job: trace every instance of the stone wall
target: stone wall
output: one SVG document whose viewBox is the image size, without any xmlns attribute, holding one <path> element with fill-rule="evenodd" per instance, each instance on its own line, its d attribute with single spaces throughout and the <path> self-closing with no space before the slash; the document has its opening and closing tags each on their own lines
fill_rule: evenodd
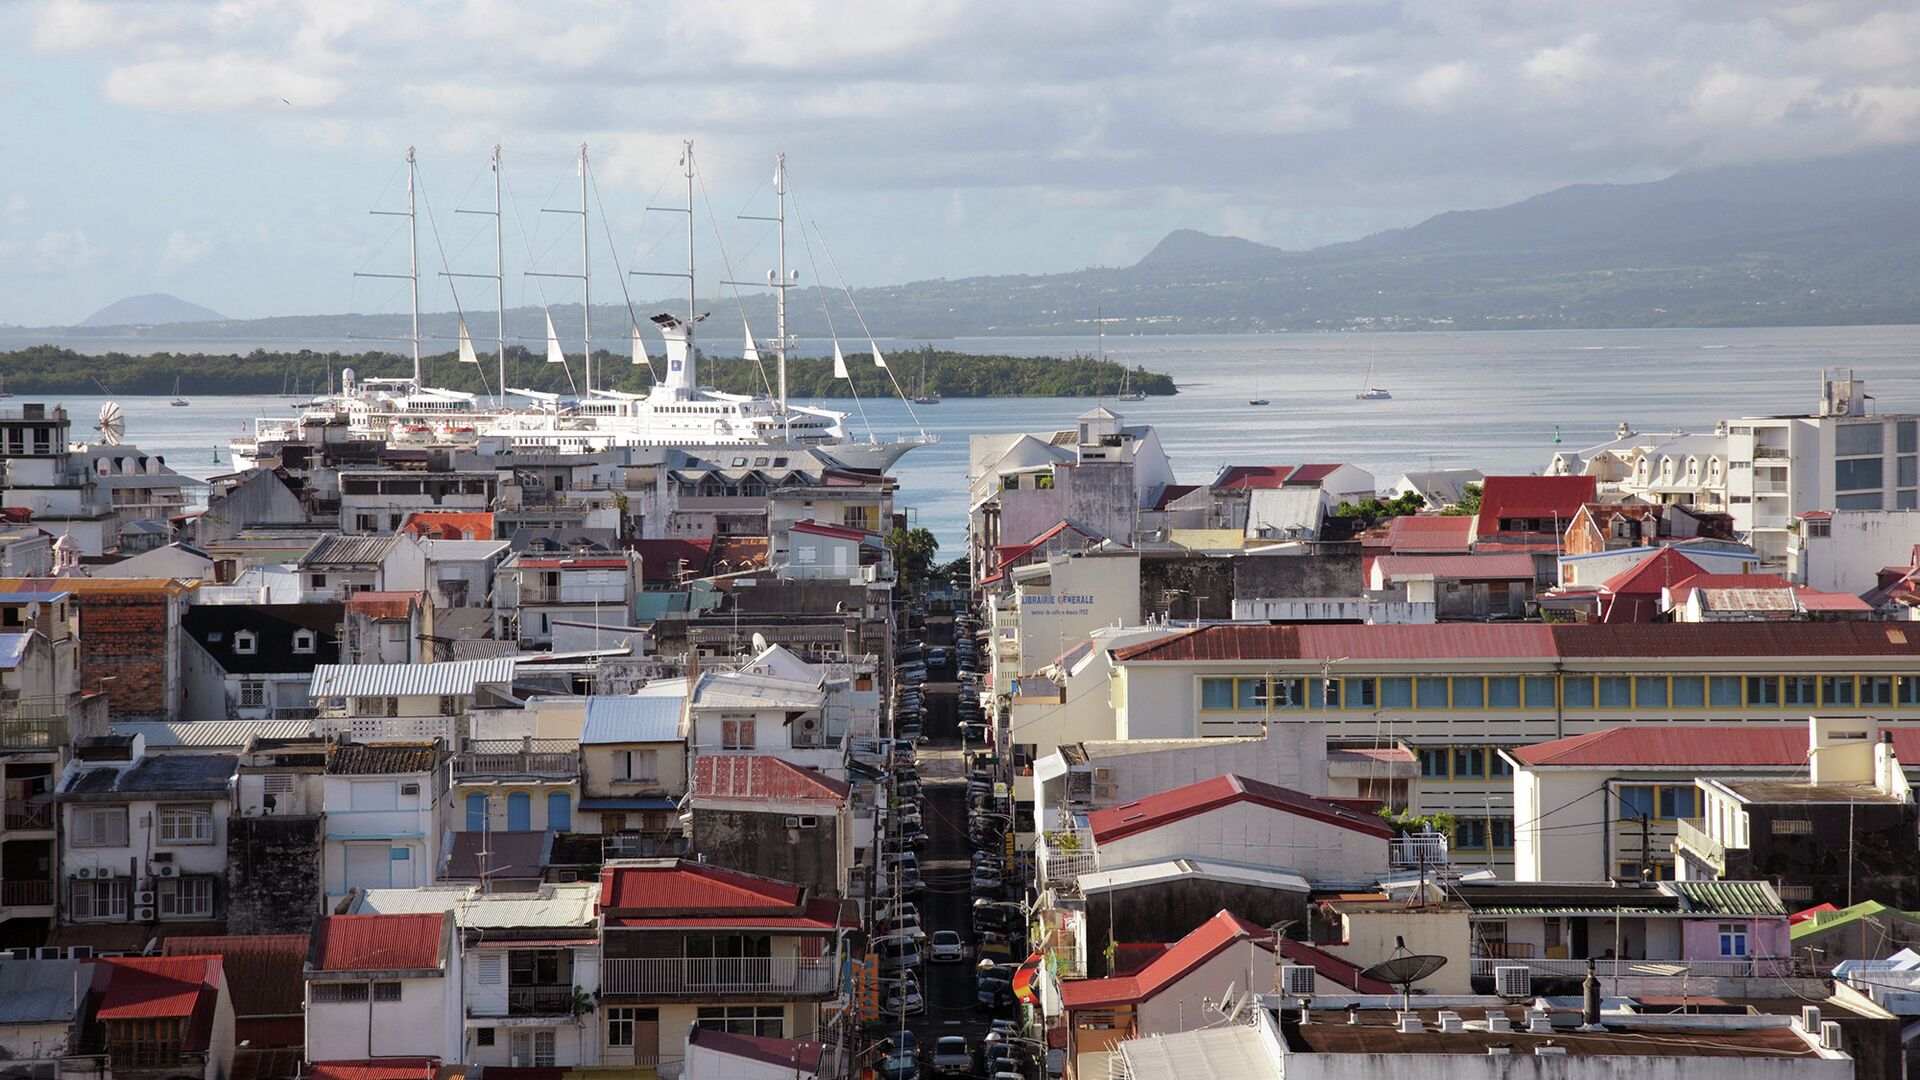
<svg viewBox="0 0 1920 1080">
<path fill-rule="evenodd" d="M 319 816 L 235 816 L 229 819 L 228 846 L 228 932 L 237 935 L 305 933 L 311 930 L 321 897 L 322 833 Z"/>
</svg>

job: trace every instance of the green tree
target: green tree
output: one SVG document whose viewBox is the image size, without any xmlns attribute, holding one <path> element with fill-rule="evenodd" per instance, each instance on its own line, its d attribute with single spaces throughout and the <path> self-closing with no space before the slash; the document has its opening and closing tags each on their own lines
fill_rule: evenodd
<svg viewBox="0 0 1920 1080">
<path fill-rule="evenodd" d="M 893 555 L 898 578 L 910 587 L 926 582 L 939 546 L 937 540 L 928 529 L 895 527 L 887 537 L 887 546 Z"/>
<path fill-rule="evenodd" d="M 1480 509 L 1482 490 L 1482 483 L 1471 483 L 1464 486 L 1462 498 L 1458 502 L 1442 511 L 1443 515 L 1458 516 L 1476 515 Z"/>
</svg>

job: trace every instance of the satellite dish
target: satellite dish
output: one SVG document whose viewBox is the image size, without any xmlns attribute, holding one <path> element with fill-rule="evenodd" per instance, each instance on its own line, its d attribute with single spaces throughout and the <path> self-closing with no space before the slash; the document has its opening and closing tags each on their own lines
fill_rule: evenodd
<svg viewBox="0 0 1920 1080">
<path fill-rule="evenodd" d="M 125 427 L 125 416 L 121 407 L 116 402 L 108 401 L 100 409 L 96 430 L 100 432 L 100 443 L 108 445 L 121 445 L 124 439 Z"/>
<path fill-rule="evenodd" d="M 1360 972 L 1361 978 L 1370 978 L 1399 987 L 1403 996 L 1403 1010 L 1409 1006 L 1411 985 L 1433 975 L 1447 964 L 1446 956 L 1426 954 L 1395 955 Z"/>
<path fill-rule="evenodd" d="M 756 632 L 751 637 L 753 647 L 756 653 L 763 652 L 768 648 L 768 644 L 763 634 Z"/>
</svg>

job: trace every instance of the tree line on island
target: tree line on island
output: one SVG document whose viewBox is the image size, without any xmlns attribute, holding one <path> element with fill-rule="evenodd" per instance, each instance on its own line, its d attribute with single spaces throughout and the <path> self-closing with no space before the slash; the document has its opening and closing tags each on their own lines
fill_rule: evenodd
<svg viewBox="0 0 1920 1080">
<path fill-rule="evenodd" d="M 43 344 L 0 354 L 6 389 L 17 395 L 96 394 L 161 396 L 177 392 L 190 396 L 299 394 L 314 397 L 339 384 L 340 371 L 351 367 L 358 377 L 398 377 L 411 374 L 411 359 L 391 352 L 340 353 L 255 351 L 245 354 L 163 353 L 90 355 Z M 871 355 L 860 351 L 846 358 L 853 391 L 863 398 L 894 397 L 894 378 L 909 397 L 932 392 L 943 397 L 1111 397 L 1127 387 L 1155 397 L 1177 393 L 1172 376 L 1083 355 L 1043 357 L 965 354 L 926 346 L 889 355 L 887 370 L 874 365 Z M 584 373 L 576 356 L 565 366 L 545 363 L 544 356 L 517 345 L 507 349 L 509 387 L 570 395 Z M 741 358 L 706 356 L 701 381 L 724 393 L 772 393 L 775 376 L 770 359 L 758 365 Z M 430 385 L 485 394 L 499 389 L 483 384 L 498 372 L 496 357 L 482 354 L 479 366 L 460 364 L 454 352 L 423 358 L 423 376 Z M 831 358 L 796 358 L 787 362 L 790 398 L 850 398 L 848 380 L 835 378 Z M 650 369 L 617 352 L 595 351 L 596 384 L 602 388 L 643 393 L 654 383 Z"/>
</svg>

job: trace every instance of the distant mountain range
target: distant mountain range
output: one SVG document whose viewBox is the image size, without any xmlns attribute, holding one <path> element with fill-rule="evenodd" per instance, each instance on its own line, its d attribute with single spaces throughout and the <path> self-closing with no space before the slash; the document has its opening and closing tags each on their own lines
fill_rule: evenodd
<svg viewBox="0 0 1920 1080">
<path fill-rule="evenodd" d="M 1288 251 L 1239 238 L 1176 230 L 1132 267 L 926 281 L 858 290 L 859 310 L 878 335 L 911 339 L 961 335 L 1056 334 L 1090 337 L 1096 311 L 1115 321 L 1108 333 L 1251 332 L 1281 330 L 1703 326 L 1920 322 L 1920 149 L 1904 147 L 1798 163 L 1750 165 L 1682 173 L 1654 183 L 1568 186 L 1501 208 L 1443 213 L 1414 226 L 1305 251 Z M 229 322 L 170 323 L 163 331 L 109 330 L 132 347 L 142 338 L 252 344 L 402 336 L 405 316 L 294 316 Z M 818 289 L 802 289 L 789 296 L 796 334 L 817 339 L 825 332 Z M 544 340 L 540 309 L 511 310 L 508 334 L 518 340 Z M 609 346 L 621 346 L 626 311 L 611 305 L 594 313 Z M 425 318 L 422 330 L 445 343 L 456 334 L 451 313 Z M 842 295 L 824 297 L 839 327 L 855 323 Z M 746 300 L 748 315 L 761 326 L 772 302 L 757 295 Z M 738 309 L 731 298 L 709 302 L 724 327 Z M 561 327 L 578 326 L 578 305 L 552 310 Z M 469 325 L 482 335 L 492 315 L 468 312 Z M 6 330 L 0 343 L 25 341 L 37 331 Z M 66 329 L 57 332 L 68 341 L 100 331 Z"/>
<path fill-rule="evenodd" d="M 210 309 L 164 293 L 155 293 L 123 298 L 93 313 L 79 323 L 79 327 L 124 327 L 226 321 L 224 316 Z"/>
</svg>

